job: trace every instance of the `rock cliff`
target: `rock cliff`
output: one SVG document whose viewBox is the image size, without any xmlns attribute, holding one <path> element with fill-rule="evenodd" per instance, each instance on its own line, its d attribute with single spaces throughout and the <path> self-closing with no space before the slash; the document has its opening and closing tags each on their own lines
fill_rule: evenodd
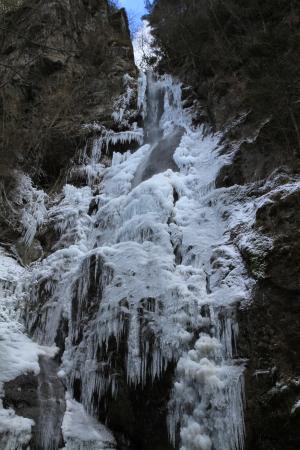
<svg viewBox="0 0 300 450">
<path fill-rule="evenodd" d="M 225 188 L 230 190 L 232 199 L 239 198 L 241 202 L 252 206 L 256 210 L 253 222 L 248 211 L 244 212 L 250 226 L 233 224 L 231 231 L 231 237 L 243 258 L 249 273 L 255 282 L 251 301 L 240 308 L 238 350 L 240 357 L 247 359 L 246 378 L 246 450 L 296 450 L 300 445 L 300 414 L 296 406 L 299 399 L 300 298 L 299 281 L 300 274 L 298 213 L 300 196 L 299 123 L 299 110 L 298 106 L 299 78 L 293 75 L 299 70 L 299 46 L 295 45 L 299 37 L 299 5 L 294 2 L 277 1 L 260 3 L 253 0 L 246 5 L 242 1 L 189 2 L 185 0 L 158 0 L 153 2 L 149 17 L 154 29 L 157 47 L 161 49 L 158 67 L 176 74 L 187 85 L 188 103 L 200 102 L 198 119 L 223 136 L 223 154 L 228 155 L 228 161 L 220 170 L 216 183 L 221 192 Z"/>
<path fill-rule="evenodd" d="M 19 206 L 14 204 L 21 171 L 27 173 L 37 186 L 41 186 L 48 191 L 54 188 L 59 179 L 65 179 L 67 170 L 71 161 L 84 146 L 91 132 L 85 125 L 97 122 L 98 126 L 113 128 L 112 114 L 115 100 L 124 90 L 124 75 L 136 76 L 132 46 L 129 34 L 128 22 L 125 10 L 118 10 L 105 0 L 68 0 L 58 1 L 26 0 L 16 9 L 1 15 L 0 38 L 0 69 L 1 89 L 0 112 L 1 127 L 0 142 L 0 175 L 2 199 L 1 204 L 1 236 L 7 235 L 6 240 L 15 239 L 20 230 L 17 218 L 9 204 L 17 210 Z M 21 203 L 27 200 L 19 199 Z"/>
</svg>

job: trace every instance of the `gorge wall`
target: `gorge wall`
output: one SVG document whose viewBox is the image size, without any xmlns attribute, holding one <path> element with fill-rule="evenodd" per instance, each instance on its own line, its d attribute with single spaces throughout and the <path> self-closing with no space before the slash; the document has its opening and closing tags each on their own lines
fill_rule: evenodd
<svg viewBox="0 0 300 450">
<path fill-rule="evenodd" d="M 124 73 L 136 78 L 137 70 L 134 64 L 132 46 L 130 38 L 126 13 L 109 5 L 106 0 L 87 0 L 41 1 L 37 0 L 21 2 L 21 6 L 1 16 L 0 38 L 1 52 L 0 58 L 1 96 L 0 112 L 1 116 L 1 166 L 0 171 L 3 201 L 1 203 L 1 235 L 5 236 L 5 240 L 15 241 L 20 231 L 20 225 L 17 217 L 12 217 L 12 209 L 7 206 L 7 202 L 13 204 L 16 197 L 14 190 L 21 171 L 27 173 L 35 183 L 49 191 L 61 185 L 75 155 L 85 144 L 92 131 L 83 125 L 99 122 L 104 127 L 113 128 L 112 113 L 114 109 L 114 100 L 124 91 Z"/>
<path fill-rule="evenodd" d="M 244 260 L 249 273 L 255 281 L 252 299 L 247 306 L 241 307 L 238 315 L 239 329 L 238 354 L 248 360 L 246 371 L 246 449 L 296 449 L 300 446 L 298 401 L 299 397 L 299 355 L 300 333 L 299 276 L 300 272 L 299 255 L 298 207 L 300 197 L 299 184 L 299 125 L 300 115 L 298 98 L 299 79 L 296 74 L 299 69 L 299 29 L 300 11 L 297 2 L 289 1 L 263 2 L 251 1 L 246 4 L 239 0 L 207 2 L 157 0 L 153 2 L 149 17 L 157 45 L 158 68 L 175 74 L 190 87 L 188 102 L 198 101 L 201 105 L 197 120 L 203 121 L 224 135 L 224 152 L 230 155 L 228 163 L 221 170 L 217 179 L 217 187 L 231 187 L 233 195 L 240 191 L 246 203 L 249 199 L 257 205 L 255 220 L 250 224 L 255 236 L 247 243 L 244 235 L 246 228 L 237 224 L 231 231 L 232 237 Z"/>
</svg>

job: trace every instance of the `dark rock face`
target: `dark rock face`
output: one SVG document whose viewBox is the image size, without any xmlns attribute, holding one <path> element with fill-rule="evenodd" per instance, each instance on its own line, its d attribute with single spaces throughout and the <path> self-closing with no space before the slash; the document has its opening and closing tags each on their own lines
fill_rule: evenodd
<svg viewBox="0 0 300 450">
<path fill-rule="evenodd" d="M 224 152 L 234 150 L 234 155 L 230 163 L 222 168 L 217 178 L 217 187 L 224 187 L 238 185 L 243 186 L 245 194 L 259 201 L 264 194 L 266 198 L 257 209 L 253 229 L 261 238 L 268 239 L 269 244 L 261 251 L 258 246 L 254 249 L 242 249 L 242 256 L 251 276 L 256 282 L 251 302 L 245 307 L 241 307 L 238 317 L 239 326 L 238 351 L 240 355 L 248 360 L 245 373 L 246 401 L 245 409 L 246 429 L 246 450 L 297 450 L 300 445 L 300 421 L 299 410 L 295 408 L 300 395 L 300 370 L 299 359 L 300 337 L 300 311 L 299 214 L 300 192 L 297 183 L 299 176 L 299 161 L 297 155 L 284 147 L 284 143 L 278 142 L 270 148 L 270 136 L 272 132 L 268 122 L 259 127 L 249 116 L 245 121 L 226 134 Z M 242 237 L 238 230 L 234 240 L 238 244 Z"/>
<path fill-rule="evenodd" d="M 173 368 L 171 366 L 165 375 L 159 380 L 153 380 L 149 379 L 144 387 L 138 386 L 127 387 L 125 371 L 121 372 L 124 378 L 121 388 L 117 397 L 108 401 L 107 405 L 107 409 L 100 414 L 100 420 L 104 421 L 106 419 L 110 429 L 114 430 L 114 434 L 117 440 L 119 450 L 172 450 L 174 447 L 169 441 L 166 418 L 168 413 L 167 407 L 172 383 Z"/>
<path fill-rule="evenodd" d="M 4 405 L 8 407 L 12 406 L 15 410 L 18 415 L 25 417 L 36 417 L 38 408 L 38 397 L 37 399 L 38 382 L 37 377 L 32 374 L 22 375 L 10 382 L 6 383 L 5 388 L 5 394 Z"/>
<path fill-rule="evenodd" d="M 123 91 L 123 77 L 126 73 L 136 75 L 126 14 L 124 10 L 115 13 L 108 6 L 107 0 L 27 0 L 22 7 L 4 16 L 0 30 L 0 70 L 1 88 L 0 119 L 3 124 L 0 137 L 1 157 L 0 176 L 5 177 L 11 175 L 11 168 L 20 168 L 28 172 L 46 186 L 51 186 L 74 155 L 77 148 L 82 146 L 88 132 L 82 128 L 82 124 L 96 121 L 109 127 L 112 123 L 113 99 Z"/>
<path fill-rule="evenodd" d="M 247 449 L 278 450 L 283 448 L 293 450 L 300 447 L 300 420 L 299 411 L 293 408 L 299 399 L 300 391 L 299 377 L 300 373 L 299 357 L 300 339 L 300 292 L 299 278 L 300 274 L 299 253 L 299 189 L 285 192 L 275 192 L 257 211 L 255 225 L 260 232 L 272 239 L 272 244 L 260 262 L 264 267 L 264 276 L 257 284 L 252 304 L 240 312 L 240 327 L 241 333 L 239 341 L 242 354 L 250 360 L 246 375 L 246 387 Z M 245 255 L 246 264 L 249 258 Z"/>
<path fill-rule="evenodd" d="M 252 301 L 247 306 L 240 309 L 238 318 L 239 328 L 238 350 L 240 355 L 248 360 L 245 373 L 246 389 L 246 450 L 297 450 L 300 445 L 300 421 L 299 410 L 295 408 L 300 395 L 300 370 L 299 359 L 300 337 L 300 289 L 299 207 L 300 193 L 297 183 L 299 176 L 299 162 L 296 154 L 282 151 L 282 142 L 271 151 L 265 143 L 269 132 L 268 127 L 263 126 L 254 138 L 249 131 L 254 130 L 256 125 L 249 120 L 227 135 L 225 149 L 231 149 L 236 145 L 237 149 L 231 163 L 220 171 L 217 182 L 218 187 L 231 186 L 235 184 L 244 186 L 245 194 L 258 199 L 263 194 L 267 197 L 257 209 L 253 231 L 263 238 L 269 239 L 269 244 L 261 253 L 259 248 L 242 250 L 242 255 L 250 274 L 256 281 Z M 252 142 L 238 144 L 245 140 L 248 132 Z M 237 244 L 242 236 L 237 232 L 236 240 Z"/>
<path fill-rule="evenodd" d="M 259 229 L 266 234 L 273 237 L 273 245 L 268 254 L 266 260 L 266 276 L 271 280 L 273 284 L 283 289 L 290 291 L 294 291 L 296 296 L 300 289 L 300 236 L 299 232 L 300 226 L 300 217 L 299 213 L 300 199 L 300 191 L 296 190 L 285 194 L 280 193 L 276 193 L 271 196 L 270 201 L 258 209 L 256 216 L 256 223 Z"/>
<path fill-rule="evenodd" d="M 18 378 L 5 384 L 5 400 L 4 405 L 7 407 L 12 407 L 18 415 L 29 418 L 34 420 L 35 424 L 33 428 L 33 437 L 30 444 L 31 450 L 47 450 L 51 448 L 58 448 L 63 445 L 63 440 L 61 430 L 61 426 L 65 409 L 65 404 L 64 397 L 65 389 L 62 383 L 57 376 L 58 364 L 52 359 L 42 356 L 39 361 L 40 365 L 40 373 L 37 377 L 31 374 L 19 376 Z"/>
<path fill-rule="evenodd" d="M 217 187 L 237 185 L 263 180 L 279 168 L 295 170 L 299 170 L 299 162 L 292 151 L 283 153 L 281 145 L 270 147 L 267 143 L 269 130 L 267 130 L 268 125 L 262 128 L 254 142 L 244 142 L 240 144 L 238 149 L 231 164 L 223 166 L 219 174 L 217 180 Z M 241 135 L 229 137 L 235 142 L 240 139 L 247 138 L 242 132 Z M 252 123 L 253 128 L 256 129 L 256 124 Z"/>
<path fill-rule="evenodd" d="M 240 331 L 239 342 L 239 350 L 248 360 L 246 376 L 246 450 L 297 450 L 300 446 L 300 419 L 299 410 L 293 408 L 299 398 L 300 390 L 299 375 L 300 371 L 299 356 L 300 330 L 300 298 L 299 293 L 292 292 L 276 286 L 268 281 L 262 281 L 257 285 L 252 304 L 246 309 L 240 311 L 239 320 Z"/>
</svg>

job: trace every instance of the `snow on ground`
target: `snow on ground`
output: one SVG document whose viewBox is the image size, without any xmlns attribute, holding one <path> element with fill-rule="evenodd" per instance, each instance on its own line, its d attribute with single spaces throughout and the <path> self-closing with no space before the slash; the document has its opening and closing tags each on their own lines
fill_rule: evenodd
<svg viewBox="0 0 300 450">
<path fill-rule="evenodd" d="M 25 445 L 28 444 L 31 438 L 31 427 L 35 424 L 32 420 L 21 417 L 16 415 L 12 409 L 3 409 L 0 400 L 0 450 L 23 450 Z"/>
<path fill-rule="evenodd" d="M 64 450 L 102 450 L 115 449 L 116 443 L 113 436 L 107 428 L 92 417 L 87 414 L 82 405 L 75 400 L 67 393 L 66 396 L 66 411 L 62 426 L 63 435 L 65 443 Z"/>
</svg>

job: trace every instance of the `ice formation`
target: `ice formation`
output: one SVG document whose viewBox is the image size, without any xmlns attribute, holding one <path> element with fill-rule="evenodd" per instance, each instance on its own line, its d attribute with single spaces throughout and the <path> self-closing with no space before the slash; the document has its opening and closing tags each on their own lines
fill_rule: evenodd
<svg viewBox="0 0 300 450">
<path fill-rule="evenodd" d="M 54 356 L 55 352 L 55 348 L 43 347 L 36 343 L 26 336 L 24 328 L 19 321 L 20 302 L 22 302 L 23 296 L 20 290 L 19 280 L 24 276 L 24 270 L 15 259 L 8 255 L 0 247 L 0 448 L 4 450 L 22 450 L 26 444 L 28 444 L 31 438 L 31 429 L 34 421 L 16 415 L 12 409 L 3 409 L 2 399 L 4 383 L 14 379 L 20 375 L 31 372 L 38 375 L 40 369 L 38 359 L 40 355 Z"/>
<path fill-rule="evenodd" d="M 29 444 L 31 437 L 31 429 L 34 424 L 32 420 L 18 416 L 14 412 L 12 409 L 3 409 L 0 403 L 0 448 L 4 450 L 23 450 L 25 445 Z"/>
<path fill-rule="evenodd" d="M 114 105 L 114 111 L 112 115 L 113 119 L 118 124 L 122 124 L 120 125 L 129 127 L 130 110 L 130 106 L 135 99 L 136 90 L 135 87 L 135 80 L 128 74 L 124 74 L 123 80 L 125 92 L 117 98 L 115 100 Z"/>
<path fill-rule="evenodd" d="M 47 199 L 47 196 L 43 190 L 39 190 L 33 187 L 31 179 L 27 176 L 23 175 L 20 180 L 18 188 L 20 192 L 20 196 L 25 204 L 23 208 L 23 213 L 22 222 L 24 229 L 24 241 L 27 246 L 30 246 L 34 238 L 37 231 L 38 227 L 40 227 L 44 221 L 47 212 L 45 203 Z"/>
<path fill-rule="evenodd" d="M 111 168 L 101 170 L 101 194 L 97 196 L 97 213 L 88 216 L 88 207 L 93 195 L 91 189 L 66 186 L 63 199 L 47 213 L 61 234 L 62 247 L 31 271 L 35 281 L 32 288 L 30 309 L 41 296 L 41 289 L 45 300 L 37 325 L 35 308 L 28 325 L 35 329 L 35 335 L 42 343 L 53 344 L 63 314 L 69 319 L 70 327 L 61 373 L 66 378 L 70 391 L 76 380 L 81 380 L 83 404 L 90 415 L 95 412 L 94 393 L 100 399 L 108 393 L 116 395 L 118 388 L 118 378 L 115 374 L 115 362 L 110 354 L 111 341 L 121 348 L 125 343 L 127 382 L 134 385 L 146 383 L 149 376 L 153 379 L 161 377 L 170 362 L 178 361 L 173 397 L 170 402 L 170 436 L 174 441 L 176 426 L 181 425 L 181 449 L 212 448 L 233 450 L 243 446 L 243 364 L 234 363 L 234 342 L 237 332 L 234 317 L 234 303 L 246 297 L 248 286 L 238 253 L 228 241 L 226 226 L 220 219 L 222 210 L 214 186 L 215 175 L 224 162 L 218 153 L 218 136 L 204 136 L 202 129 L 192 129 L 189 115 L 181 107 L 181 87 L 167 76 L 157 80 L 147 75 L 147 83 L 153 83 L 152 92 L 162 93 L 152 95 L 152 101 L 163 98 L 163 108 L 160 112 L 157 105 L 149 105 L 149 89 L 141 87 L 140 93 L 148 102 L 147 107 L 143 107 L 145 117 L 152 115 L 150 125 L 157 124 L 159 135 L 168 136 L 180 127 L 185 131 L 174 157 L 180 172 L 169 170 L 155 175 L 132 188 L 135 176 L 145 159 L 150 160 L 155 142 L 150 142 L 134 153 L 115 154 Z M 115 143 L 130 140 L 130 132 L 107 135 L 106 140 Z M 94 165 L 100 163 L 101 145 L 95 143 L 91 158 Z M 192 344 L 197 333 L 199 338 Z M 83 319 L 88 315 L 88 323 Z"/>
<path fill-rule="evenodd" d="M 133 45 L 135 61 L 137 67 L 144 71 L 149 69 L 149 59 L 153 56 L 155 56 L 154 42 L 151 30 L 151 26 L 147 20 L 143 20 L 142 24 L 135 34 L 133 41 Z"/>
<path fill-rule="evenodd" d="M 24 214 L 24 225 L 27 230 L 27 243 L 31 242 L 38 226 L 48 227 L 56 232 L 51 254 L 22 273 L 18 287 L 27 328 L 38 344 L 21 334 L 24 345 L 28 345 L 26 360 L 20 371 L 38 371 L 37 355 L 46 350 L 40 345 L 54 346 L 64 323 L 68 323 L 62 364 L 59 375 L 67 386 L 67 407 L 63 427 L 66 450 L 87 450 L 114 448 L 114 440 L 109 431 L 93 418 L 104 398 L 118 395 L 119 383 L 117 353 L 121 354 L 128 385 L 144 385 L 150 380 L 159 379 L 170 365 L 177 364 L 168 417 L 170 440 L 184 450 L 242 450 L 244 434 L 243 409 L 243 362 L 237 358 L 236 345 L 238 334 L 235 315 L 237 303 L 247 300 L 251 287 L 238 250 L 232 243 L 229 231 L 235 223 L 248 222 L 256 207 L 250 202 L 241 206 L 238 191 L 215 188 L 216 175 L 226 160 L 220 153 L 220 136 L 204 133 L 203 127 L 193 128 L 190 111 L 182 107 L 181 86 L 169 76 L 158 78 L 148 73 L 140 76 L 138 105 L 144 116 L 146 134 L 134 127 L 129 131 L 105 132 L 83 151 L 79 164 L 87 184 L 81 188 L 66 184 L 62 193 L 49 202 L 45 213 L 42 194 L 36 193 L 37 198 Z M 107 146 L 133 142 L 141 144 L 139 150 L 113 154 L 111 167 L 105 167 L 100 157 Z M 160 170 L 160 157 L 152 161 L 161 142 L 175 142 L 171 168 Z M 132 94 L 129 87 L 124 97 L 116 100 L 115 121 L 122 121 Z M 80 383 L 80 403 L 72 398 L 71 392 Z M 155 167 L 154 172 L 145 176 L 150 163 Z"/>
<path fill-rule="evenodd" d="M 300 407 L 300 400 L 298 400 L 293 406 L 291 410 L 291 414 L 294 414 Z"/>
</svg>

